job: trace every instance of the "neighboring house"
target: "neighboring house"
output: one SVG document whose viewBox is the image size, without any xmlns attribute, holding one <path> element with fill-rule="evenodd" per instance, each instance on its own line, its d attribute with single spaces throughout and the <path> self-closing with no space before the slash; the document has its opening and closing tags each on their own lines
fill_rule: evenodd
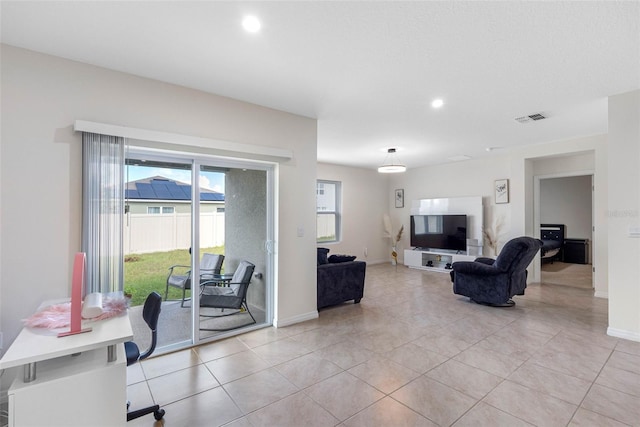
<svg viewBox="0 0 640 427">
<path fill-rule="evenodd" d="M 191 185 L 159 176 L 155 176 L 126 183 L 125 195 L 128 217 L 124 231 L 124 254 L 145 253 L 191 248 Z M 201 188 L 200 197 L 200 247 L 223 246 L 225 241 L 224 194 L 212 190 Z"/>
<path fill-rule="evenodd" d="M 160 176 L 151 177 L 126 183 L 125 197 L 129 212 L 133 214 L 158 214 L 191 213 L 191 185 Z M 209 189 L 201 188 L 200 198 L 201 202 L 200 209 L 201 213 L 216 212 L 224 212 L 224 194 Z"/>
</svg>

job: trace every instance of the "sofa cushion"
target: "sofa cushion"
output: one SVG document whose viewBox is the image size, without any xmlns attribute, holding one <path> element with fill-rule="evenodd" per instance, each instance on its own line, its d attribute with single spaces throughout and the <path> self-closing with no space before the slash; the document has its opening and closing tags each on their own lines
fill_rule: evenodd
<svg viewBox="0 0 640 427">
<path fill-rule="evenodd" d="M 329 251 L 329 249 L 325 248 L 317 248 L 317 265 L 323 265 L 328 263 L 327 255 Z"/>
<path fill-rule="evenodd" d="M 334 254 L 329 257 L 328 260 L 329 263 L 340 263 L 354 261 L 356 258 L 356 256 L 344 255 L 338 254 Z"/>
</svg>

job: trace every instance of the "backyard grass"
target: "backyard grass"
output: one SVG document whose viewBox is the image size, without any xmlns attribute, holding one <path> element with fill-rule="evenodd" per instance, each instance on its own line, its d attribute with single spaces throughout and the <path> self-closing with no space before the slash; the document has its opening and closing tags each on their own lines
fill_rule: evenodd
<svg viewBox="0 0 640 427">
<path fill-rule="evenodd" d="M 166 286 L 166 280 L 169 272 L 169 268 L 173 265 L 190 265 L 190 256 L 187 250 L 172 250 L 174 251 L 149 253 L 141 254 L 130 254 L 125 256 L 124 265 L 124 289 L 126 293 L 131 293 L 131 306 L 142 305 L 150 292 L 156 291 L 164 298 Z M 182 299 L 182 290 L 170 286 L 168 299 Z M 224 245 L 219 247 L 205 248 L 201 249 L 201 253 L 207 253 L 224 254 Z M 189 268 L 182 268 L 179 274 L 184 274 Z M 191 292 L 187 289 L 187 298 Z"/>
</svg>

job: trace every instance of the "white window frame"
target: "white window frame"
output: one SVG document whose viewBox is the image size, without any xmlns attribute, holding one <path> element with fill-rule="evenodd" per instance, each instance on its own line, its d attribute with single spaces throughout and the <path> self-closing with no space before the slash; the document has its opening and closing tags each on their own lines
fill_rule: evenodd
<svg viewBox="0 0 640 427">
<path fill-rule="evenodd" d="M 335 210 L 329 210 L 324 206 L 319 206 L 316 202 L 316 218 L 318 219 L 320 215 L 330 215 L 334 216 L 335 222 L 335 238 L 332 240 L 319 240 L 317 234 L 316 237 L 317 243 L 332 243 L 339 242 L 341 239 L 342 226 L 341 221 L 342 217 L 341 213 L 342 207 L 341 199 L 342 189 L 342 183 L 339 181 L 335 181 L 318 179 L 316 185 L 316 197 L 326 195 L 326 188 L 324 188 L 324 184 L 335 185 L 335 202 L 334 200 Z"/>
</svg>

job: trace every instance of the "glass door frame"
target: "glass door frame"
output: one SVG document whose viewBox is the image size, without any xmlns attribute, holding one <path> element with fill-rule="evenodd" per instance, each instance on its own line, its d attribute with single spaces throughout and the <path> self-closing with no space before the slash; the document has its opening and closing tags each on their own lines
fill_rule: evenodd
<svg viewBox="0 0 640 427">
<path fill-rule="evenodd" d="M 201 339 L 198 326 L 200 322 L 199 305 L 199 293 L 192 290 L 191 295 L 192 304 L 191 313 L 191 335 L 190 340 L 181 341 L 162 347 L 162 351 L 173 351 L 237 335 L 240 330 L 242 333 L 272 325 L 273 321 L 275 294 L 276 263 L 275 238 L 277 220 L 275 206 L 276 189 L 277 163 L 257 160 L 232 158 L 185 151 L 150 148 L 143 146 L 128 145 L 125 154 L 126 159 L 152 160 L 169 162 L 191 166 L 191 184 L 192 188 L 191 201 L 191 265 L 192 277 L 199 277 L 200 231 L 200 209 L 199 196 L 200 190 L 199 173 L 202 166 L 256 170 L 265 171 L 266 175 L 266 233 L 264 246 L 266 270 L 264 276 L 266 286 L 265 307 L 265 322 L 218 334 L 213 337 Z"/>
</svg>

